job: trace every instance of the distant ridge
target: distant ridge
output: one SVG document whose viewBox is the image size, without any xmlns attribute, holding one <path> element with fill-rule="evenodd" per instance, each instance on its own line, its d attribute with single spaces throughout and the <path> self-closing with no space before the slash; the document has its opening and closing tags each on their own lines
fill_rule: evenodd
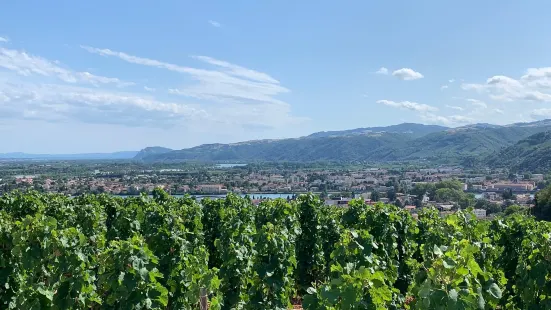
<svg viewBox="0 0 551 310">
<path fill-rule="evenodd" d="M 158 146 L 153 146 L 155 147 L 147 147 L 138 152 L 134 157 L 134 159 L 139 160 L 143 159 L 149 156 L 157 155 L 167 153 L 173 151 L 172 149 Z"/>
<path fill-rule="evenodd" d="M 370 127 L 339 131 L 319 132 L 305 137 L 288 139 L 247 141 L 229 144 L 208 144 L 186 149 L 157 153 L 143 152 L 135 159 L 152 162 L 203 161 L 207 162 L 228 161 L 251 162 L 258 161 L 290 161 L 299 162 L 322 161 L 334 161 L 355 162 L 359 161 L 380 162 L 423 160 L 444 163 L 457 163 L 469 158 L 480 160 L 536 133 L 551 130 L 551 119 L 536 122 L 512 124 L 508 125 L 474 124 L 456 128 L 408 123 L 384 127 Z"/>
<path fill-rule="evenodd" d="M 345 136 L 360 134 L 373 133 L 383 132 L 409 134 L 413 137 L 420 137 L 427 134 L 435 132 L 443 131 L 450 128 L 436 125 L 427 125 L 412 123 L 401 123 L 403 124 L 394 125 L 383 127 L 369 127 L 338 131 L 327 131 L 317 132 L 312 134 L 306 137 L 313 138 Z"/>
</svg>

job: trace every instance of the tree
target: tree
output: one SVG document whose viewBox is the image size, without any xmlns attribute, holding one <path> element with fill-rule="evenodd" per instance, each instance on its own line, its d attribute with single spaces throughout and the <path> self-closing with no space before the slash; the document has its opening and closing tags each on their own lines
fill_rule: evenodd
<svg viewBox="0 0 551 310">
<path fill-rule="evenodd" d="M 497 213 L 502 212 L 502 208 L 498 204 L 489 202 L 488 200 L 482 199 L 477 199 L 474 208 L 479 209 L 483 209 L 487 211 L 487 215 L 494 213 L 494 214 Z"/>
<path fill-rule="evenodd" d="M 376 190 L 373 190 L 371 193 L 371 200 L 374 201 L 379 201 L 380 197 L 380 193 Z"/>
<path fill-rule="evenodd" d="M 523 210 L 520 206 L 516 205 L 512 205 L 508 207 L 504 210 L 505 215 L 512 215 L 512 214 L 521 212 Z"/>
<path fill-rule="evenodd" d="M 538 192 L 535 196 L 535 205 L 533 209 L 533 213 L 538 219 L 542 220 L 551 221 L 551 186 L 550 186 Z"/>
<path fill-rule="evenodd" d="M 395 199 L 394 205 L 398 207 L 399 208 L 403 208 L 403 204 L 402 204 L 401 200 L 397 199 L 396 201 Z"/>
<path fill-rule="evenodd" d="M 387 191 L 387 197 L 389 200 L 390 201 L 394 201 L 396 198 L 396 193 L 394 189 L 391 189 Z"/>
<path fill-rule="evenodd" d="M 514 196 L 512 190 L 513 189 L 509 189 L 505 190 L 502 194 L 502 198 L 505 200 L 514 200 Z"/>
</svg>

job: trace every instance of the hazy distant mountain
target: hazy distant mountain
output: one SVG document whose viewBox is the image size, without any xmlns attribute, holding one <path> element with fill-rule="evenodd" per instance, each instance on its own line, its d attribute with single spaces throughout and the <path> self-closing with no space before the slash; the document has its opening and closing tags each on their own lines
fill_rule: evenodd
<svg viewBox="0 0 551 310">
<path fill-rule="evenodd" d="M 134 156 L 134 159 L 139 160 L 143 159 L 149 156 L 162 154 L 167 153 L 173 151 L 172 149 L 163 147 L 156 146 L 154 147 L 147 147 L 143 149 Z"/>
<path fill-rule="evenodd" d="M 383 127 L 372 127 L 352 129 L 348 130 L 336 131 L 329 131 L 317 132 L 312 134 L 306 137 L 312 138 L 333 137 L 355 135 L 370 133 L 386 132 L 391 133 L 399 133 L 408 134 L 415 138 L 423 136 L 430 133 L 443 131 L 449 128 L 447 127 L 435 125 L 427 125 L 412 123 L 401 123 L 403 124 L 394 125 Z"/>
<path fill-rule="evenodd" d="M 488 165 L 495 167 L 508 167 L 515 171 L 523 171 L 540 172 L 545 173 L 551 171 L 551 131 L 537 133 L 519 141 L 515 144 L 506 148 L 499 152 L 488 157 Z"/>
<path fill-rule="evenodd" d="M 10 153 L 0 153 L 0 159 L 23 159 L 46 160 L 104 160 L 127 159 L 131 159 L 139 153 L 136 151 L 121 151 L 123 152 L 105 153 L 94 153 L 72 154 L 31 154 L 18 152 Z"/>
<path fill-rule="evenodd" d="M 394 160 L 393 156 L 385 159 L 385 155 L 379 149 L 388 145 L 401 145 L 412 138 L 405 134 L 383 133 L 333 137 L 284 139 L 280 140 L 264 140 L 252 141 L 230 144 L 209 144 L 181 150 L 144 157 L 144 161 L 185 161 L 189 160 L 196 161 L 332 161 L 337 160 L 356 161 L 371 158 Z"/>
<path fill-rule="evenodd" d="M 380 162 L 414 160 L 428 160 L 436 162 L 459 162 L 471 157 L 481 159 L 536 133 L 551 130 L 551 120 L 537 122 L 512 124 L 503 126 L 487 124 L 476 124 L 455 128 L 433 127 L 417 124 L 402 124 L 394 126 L 376 128 L 376 133 L 363 128 L 345 131 L 317 133 L 301 138 L 291 139 L 251 141 L 231 144 L 211 144 L 159 154 L 152 154 L 139 158 L 148 162 L 165 161 L 272 161 L 365 161 Z M 422 135 L 422 130 L 433 132 Z"/>
</svg>

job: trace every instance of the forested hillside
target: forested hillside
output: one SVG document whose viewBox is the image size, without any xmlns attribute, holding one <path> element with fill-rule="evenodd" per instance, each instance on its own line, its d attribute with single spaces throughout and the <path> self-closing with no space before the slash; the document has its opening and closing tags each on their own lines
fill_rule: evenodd
<svg viewBox="0 0 551 310">
<path fill-rule="evenodd" d="M 317 133 L 307 137 L 292 139 L 250 141 L 231 144 L 209 144 L 181 150 L 156 153 L 141 152 L 135 159 L 149 162 L 210 161 L 289 161 L 293 162 L 336 161 L 344 162 L 357 161 L 384 162 L 418 160 L 426 160 L 442 163 L 457 163 L 468 157 L 474 157 L 481 161 L 487 156 L 495 153 L 533 134 L 551 130 L 551 124 L 547 121 L 530 123 L 522 123 L 503 126 L 481 124 L 449 129 L 416 124 L 407 124 L 385 127 L 362 128 L 346 131 Z M 409 128 L 412 133 L 404 132 Z M 382 132 L 373 132 L 374 128 Z"/>
<path fill-rule="evenodd" d="M 411 123 L 402 123 L 402 124 L 380 127 L 369 127 L 338 131 L 327 131 L 317 132 L 312 134 L 307 137 L 311 138 L 332 137 L 342 136 L 357 135 L 361 134 L 382 132 L 407 134 L 413 138 L 417 138 L 431 133 L 443 131 L 450 128 L 436 125 L 427 125 Z"/>
<path fill-rule="evenodd" d="M 396 160 L 396 154 L 388 146 L 400 146 L 411 140 L 411 137 L 405 134 L 383 133 L 368 134 L 336 137 L 287 139 L 279 140 L 267 140 L 253 141 L 231 144 L 211 144 L 145 157 L 144 161 L 185 161 L 189 160 L 204 161 L 334 161 L 379 160 Z"/>
<path fill-rule="evenodd" d="M 324 206 L 322 201 L 313 195 L 301 195 L 297 201 L 268 200 L 255 207 L 249 199 L 230 195 L 226 199 L 196 201 L 189 197 L 175 198 L 158 189 L 151 198 L 144 196 L 123 199 L 104 195 L 88 195 L 71 198 L 62 195 L 14 192 L 0 197 L 0 307 L 4 309 L 198 309 L 203 297 L 208 299 L 210 309 L 287 309 L 293 304 L 312 309 L 551 309 L 551 224 L 520 214 L 492 220 L 477 220 L 469 211 L 461 211 L 443 218 L 432 208 L 423 209 L 416 220 L 406 211 L 391 205 L 368 206 L 361 200 L 352 201 L 347 208 Z"/>
<path fill-rule="evenodd" d="M 510 146 L 499 152 L 490 156 L 489 155 L 488 163 L 494 167 L 509 167 L 515 171 L 527 171 L 541 173 L 545 173 L 551 170 L 551 131 L 538 133 L 520 141 L 514 145 Z"/>
</svg>

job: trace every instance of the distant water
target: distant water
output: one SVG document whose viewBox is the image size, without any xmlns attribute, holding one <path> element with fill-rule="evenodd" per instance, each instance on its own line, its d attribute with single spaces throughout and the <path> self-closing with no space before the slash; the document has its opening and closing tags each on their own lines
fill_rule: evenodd
<svg viewBox="0 0 551 310">
<path fill-rule="evenodd" d="M 248 165 L 246 164 L 239 164 L 233 163 L 235 164 L 229 163 L 231 164 L 217 164 L 216 167 L 221 168 L 225 168 L 240 167 Z"/>
</svg>

